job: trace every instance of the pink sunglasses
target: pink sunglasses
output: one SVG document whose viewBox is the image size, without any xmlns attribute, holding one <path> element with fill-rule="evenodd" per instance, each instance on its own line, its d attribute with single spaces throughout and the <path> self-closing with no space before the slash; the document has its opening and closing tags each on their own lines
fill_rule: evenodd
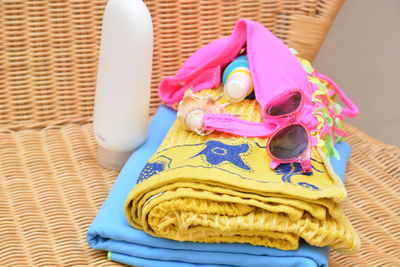
<svg viewBox="0 0 400 267">
<path fill-rule="evenodd" d="M 310 135 L 310 127 L 315 128 L 314 126 L 303 122 L 302 116 L 305 97 L 303 92 L 299 89 L 294 89 L 283 95 L 279 95 L 270 101 L 263 111 L 263 117 L 266 122 L 255 122 L 245 121 L 229 114 L 215 114 L 209 113 L 204 115 L 204 128 L 207 130 L 217 130 L 241 136 L 254 137 L 269 137 L 267 145 L 267 152 L 272 160 L 270 165 L 274 170 L 280 163 L 292 163 L 297 162 L 301 164 L 304 172 L 312 172 L 311 157 L 311 149 L 316 143 L 316 139 Z M 350 117 L 354 117 L 358 113 L 358 109 L 354 104 L 334 82 L 327 77 L 315 71 L 313 74 L 318 77 L 325 79 L 334 87 L 335 91 L 349 108 L 342 108 L 342 115 Z"/>
<path fill-rule="evenodd" d="M 267 144 L 267 152 L 272 159 L 271 168 L 275 169 L 279 164 L 284 163 L 299 162 L 305 172 L 311 172 L 312 169 L 310 161 L 311 155 L 312 139 L 307 129 L 306 125 L 299 120 L 304 98 L 300 90 L 295 90 L 283 96 L 276 97 L 265 109 L 264 117 L 269 123 L 246 122 L 228 114 L 205 114 L 204 119 L 204 126 L 206 130 L 217 130 L 230 133 L 237 135 L 251 137 L 270 137 Z M 226 123 L 222 123 L 224 116 Z"/>
<path fill-rule="evenodd" d="M 304 172 L 312 172 L 311 159 L 311 155 L 312 139 L 306 125 L 299 120 L 301 116 L 300 112 L 303 106 L 304 98 L 300 90 L 295 90 L 289 93 L 288 93 L 283 96 L 279 96 L 272 100 L 266 107 L 264 111 L 264 118 L 268 121 L 275 121 L 279 126 L 270 136 L 267 145 L 267 152 L 272 159 L 271 164 L 271 168 L 275 169 L 280 163 L 285 163 L 300 162 Z"/>
</svg>

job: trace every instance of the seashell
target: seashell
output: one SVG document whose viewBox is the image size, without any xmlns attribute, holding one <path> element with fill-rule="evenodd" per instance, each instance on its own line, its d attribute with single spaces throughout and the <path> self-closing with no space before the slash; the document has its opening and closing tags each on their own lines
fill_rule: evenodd
<svg viewBox="0 0 400 267">
<path fill-rule="evenodd" d="M 223 113 L 225 108 L 229 103 L 221 105 L 216 103 L 222 96 L 215 98 L 209 95 L 205 96 L 194 95 L 193 89 L 188 89 L 185 93 L 182 99 L 179 103 L 178 108 L 177 117 L 181 124 L 184 129 L 188 130 L 193 131 L 202 136 L 210 134 L 214 131 L 212 130 L 206 131 L 203 126 L 203 119 L 205 113 Z"/>
</svg>

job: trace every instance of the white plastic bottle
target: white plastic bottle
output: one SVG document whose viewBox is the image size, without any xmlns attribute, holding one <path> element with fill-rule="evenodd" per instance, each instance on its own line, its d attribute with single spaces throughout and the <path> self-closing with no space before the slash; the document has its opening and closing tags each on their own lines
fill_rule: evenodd
<svg viewBox="0 0 400 267">
<path fill-rule="evenodd" d="M 153 32 L 151 16 L 145 4 L 140 0 L 109 0 L 104 12 L 97 78 L 94 113 L 94 133 L 99 146 L 98 153 L 98 160 L 101 165 L 109 169 L 120 170 L 133 151 L 146 140 L 149 115 L 151 77 L 153 42 Z"/>
<path fill-rule="evenodd" d="M 233 102 L 240 102 L 253 92 L 253 84 L 250 72 L 247 56 L 245 55 L 241 55 L 235 59 L 227 66 L 223 74 L 224 92 L 225 97 L 229 100 Z"/>
</svg>

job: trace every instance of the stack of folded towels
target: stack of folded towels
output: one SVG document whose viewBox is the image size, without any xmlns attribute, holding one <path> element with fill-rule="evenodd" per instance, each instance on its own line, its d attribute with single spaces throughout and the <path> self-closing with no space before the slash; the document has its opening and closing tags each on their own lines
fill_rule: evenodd
<svg viewBox="0 0 400 267">
<path fill-rule="evenodd" d="M 343 180 L 346 166 L 352 148 L 342 140 L 335 147 L 340 156 L 330 159 L 313 148 L 311 152 L 312 173 L 304 173 L 299 163 L 284 163 L 273 169 L 267 164 L 270 160 L 266 151 L 267 139 L 241 137 L 219 132 L 204 136 L 183 129 L 176 117 L 176 110 L 161 105 L 149 127 L 149 137 L 146 143 L 135 151 L 121 172 L 101 210 L 88 231 L 87 238 L 93 248 L 108 251 L 108 259 L 136 266 L 328 266 L 329 247 L 343 253 L 354 253 L 360 246 L 359 237 L 343 212 L 342 203 L 346 196 Z M 255 122 L 262 122 L 259 104 L 255 100 L 248 99 L 226 106 L 226 113 L 241 114 L 242 119 Z M 223 94 L 221 88 L 201 90 L 199 96 L 211 95 L 222 104 L 227 100 L 217 97 Z"/>
</svg>

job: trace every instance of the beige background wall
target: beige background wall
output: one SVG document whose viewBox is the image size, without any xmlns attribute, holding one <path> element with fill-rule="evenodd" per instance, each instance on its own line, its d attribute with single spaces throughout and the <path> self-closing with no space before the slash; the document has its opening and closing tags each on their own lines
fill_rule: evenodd
<svg viewBox="0 0 400 267">
<path fill-rule="evenodd" d="M 334 79 L 358 106 L 360 110 L 359 116 L 354 119 L 348 119 L 347 122 L 351 123 L 370 135 L 387 144 L 400 145 L 400 0 L 347 0 L 338 15 L 318 55 L 313 63 L 318 70 Z"/>
</svg>

